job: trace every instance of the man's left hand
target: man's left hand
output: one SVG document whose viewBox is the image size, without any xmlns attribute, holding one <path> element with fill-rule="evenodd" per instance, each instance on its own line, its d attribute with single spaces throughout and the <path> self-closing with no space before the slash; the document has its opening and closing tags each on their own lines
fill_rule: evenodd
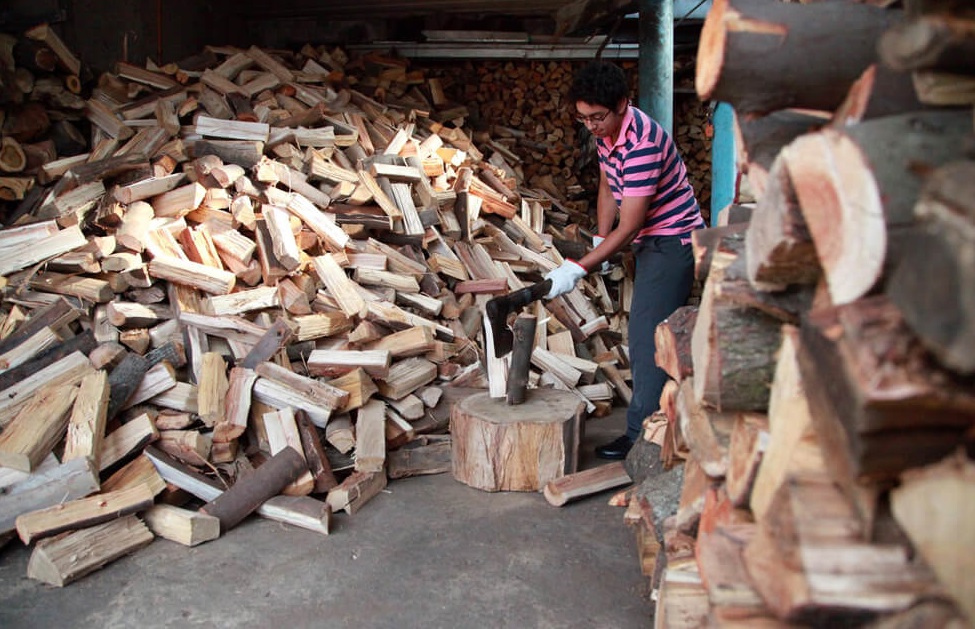
<svg viewBox="0 0 975 629">
<path fill-rule="evenodd" d="M 568 292 L 572 290 L 580 279 L 586 276 L 587 272 L 578 262 L 568 259 L 558 267 L 545 275 L 545 280 L 552 280 L 552 286 L 546 296 L 546 299 L 551 299 Z"/>
</svg>

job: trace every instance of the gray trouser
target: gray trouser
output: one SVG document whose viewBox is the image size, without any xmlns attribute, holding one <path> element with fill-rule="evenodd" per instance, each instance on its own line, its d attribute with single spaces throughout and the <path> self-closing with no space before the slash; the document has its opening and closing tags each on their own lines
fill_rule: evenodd
<svg viewBox="0 0 975 629">
<path fill-rule="evenodd" d="M 681 236 L 661 236 L 645 238 L 632 246 L 635 256 L 636 266 L 633 295 L 629 320 L 629 349 L 633 386 L 633 396 L 627 412 L 627 436 L 635 441 L 641 435 L 643 419 L 659 409 L 659 400 L 662 389 L 668 378 L 667 374 L 654 363 L 655 343 L 654 335 L 657 325 L 688 300 L 693 283 L 694 265 L 689 235 Z"/>
</svg>

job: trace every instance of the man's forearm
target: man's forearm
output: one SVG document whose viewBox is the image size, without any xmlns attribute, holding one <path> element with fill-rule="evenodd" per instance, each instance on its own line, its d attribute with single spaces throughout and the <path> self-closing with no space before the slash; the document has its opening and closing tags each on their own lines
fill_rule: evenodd
<svg viewBox="0 0 975 629">
<path fill-rule="evenodd" d="M 605 236 L 612 231 L 617 217 L 617 203 L 605 179 L 605 175 L 601 175 L 600 180 L 600 184 L 597 196 L 597 223 L 598 235 Z"/>
</svg>

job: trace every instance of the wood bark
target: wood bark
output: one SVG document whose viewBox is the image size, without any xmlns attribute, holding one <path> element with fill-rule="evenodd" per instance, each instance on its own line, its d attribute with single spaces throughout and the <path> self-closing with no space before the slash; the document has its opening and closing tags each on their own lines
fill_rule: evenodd
<svg viewBox="0 0 975 629">
<path fill-rule="evenodd" d="M 534 347 L 536 324 L 537 320 L 534 315 L 520 314 L 512 325 L 513 343 L 511 364 L 508 371 L 506 401 L 507 405 L 518 405 L 524 403 L 525 399 L 532 354 Z"/>
<path fill-rule="evenodd" d="M 895 70 L 901 71 L 930 69 L 959 74 L 975 74 L 975 27 L 972 20 L 948 15 L 923 15 L 907 20 L 888 29 L 880 39 L 878 45 L 879 55 L 886 65 Z"/>
<path fill-rule="evenodd" d="M 930 175 L 915 209 L 919 224 L 913 231 L 887 284 L 886 292 L 924 345 L 947 367 L 962 374 L 972 374 L 975 370 L 975 304 L 972 300 L 972 269 L 969 263 L 975 243 L 975 163 L 968 160 L 943 166 Z"/>
</svg>

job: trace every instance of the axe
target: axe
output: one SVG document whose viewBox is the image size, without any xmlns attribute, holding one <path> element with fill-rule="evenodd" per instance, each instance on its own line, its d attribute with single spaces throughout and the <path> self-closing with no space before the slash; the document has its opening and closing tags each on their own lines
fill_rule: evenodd
<svg viewBox="0 0 975 629">
<path fill-rule="evenodd" d="M 544 297 L 551 288 L 551 280 L 545 280 L 530 286 L 492 299 L 487 302 L 485 309 L 492 335 L 495 354 L 496 357 L 501 357 L 511 351 L 514 339 L 513 334 L 507 323 L 508 314 L 519 310 L 523 307 Z"/>
</svg>

